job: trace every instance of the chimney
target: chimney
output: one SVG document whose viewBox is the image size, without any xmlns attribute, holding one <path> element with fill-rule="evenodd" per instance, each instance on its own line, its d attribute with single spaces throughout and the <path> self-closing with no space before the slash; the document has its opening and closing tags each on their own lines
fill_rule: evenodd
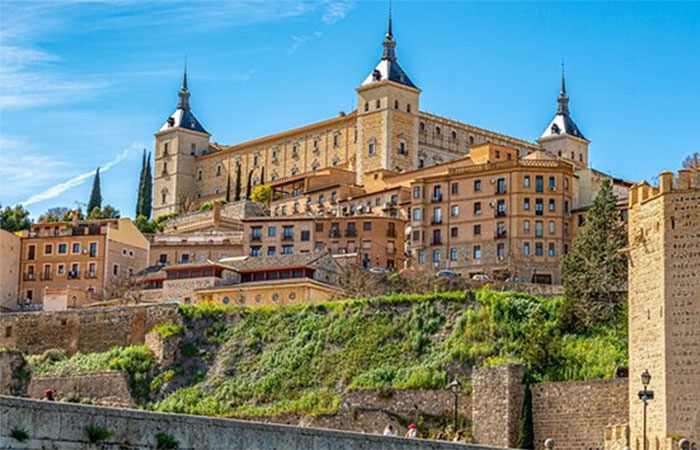
<svg viewBox="0 0 700 450">
<path fill-rule="evenodd" d="M 213 204 L 213 217 L 214 227 L 217 228 L 219 227 L 220 221 L 221 212 L 222 204 L 220 201 L 214 201 Z"/>
</svg>

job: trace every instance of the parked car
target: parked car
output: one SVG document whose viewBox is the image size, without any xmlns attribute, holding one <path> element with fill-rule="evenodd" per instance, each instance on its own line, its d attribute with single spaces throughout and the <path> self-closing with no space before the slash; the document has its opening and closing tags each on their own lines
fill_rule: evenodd
<svg viewBox="0 0 700 450">
<path fill-rule="evenodd" d="M 472 278 L 473 281 L 489 281 L 490 279 L 488 275 L 484 274 L 475 274 Z"/>
<path fill-rule="evenodd" d="M 380 267 L 373 267 L 369 269 L 369 272 L 377 274 L 389 274 L 390 272 L 390 271 L 384 268 Z"/>
<path fill-rule="evenodd" d="M 523 278 L 519 277 L 510 277 L 506 279 L 506 282 L 513 283 L 527 283 L 527 280 Z"/>
<path fill-rule="evenodd" d="M 436 275 L 440 277 L 442 277 L 455 278 L 461 276 L 458 273 L 450 270 L 439 270 Z"/>
</svg>

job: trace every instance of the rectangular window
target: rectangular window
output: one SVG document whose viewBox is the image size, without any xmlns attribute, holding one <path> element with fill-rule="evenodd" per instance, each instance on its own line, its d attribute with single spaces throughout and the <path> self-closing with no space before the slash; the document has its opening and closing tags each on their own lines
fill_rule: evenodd
<svg viewBox="0 0 700 450">
<path fill-rule="evenodd" d="M 181 257 L 181 263 L 188 263 L 189 261 L 189 254 L 182 254 Z"/>
<path fill-rule="evenodd" d="M 440 250 L 436 249 L 434 250 L 433 251 L 433 263 L 437 265 L 438 263 L 439 265 L 441 255 L 440 254 Z"/>
<path fill-rule="evenodd" d="M 543 215 L 543 199 L 539 198 L 538 198 L 534 200 L 536 201 L 535 211 L 536 215 Z"/>
<path fill-rule="evenodd" d="M 413 188 L 413 197 L 414 199 L 418 199 L 421 198 L 421 188 L 417 186 Z"/>
<path fill-rule="evenodd" d="M 481 214 L 481 202 L 475 202 L 474 205 L 474 215 L 478 215 Z"/>
<path fill-rule="evenodd" d="M 523 252 L 525 256 L 529 256 L 530 254 L 530 243 L 528 242 L 524 242 L 523 247 Z"/>
<path fill-rule="evenodd" d="M 451 230 L 451 237 L 455 238 L 458 237 L 458 228 L 456 227 L 452 227 Z"/>
<path fill-rule="evenodd" d="M 525 233 L 529 233 L 530 231 L 530 222 L 529 220 L 525 220 L 523 224 L 524 232 Z"/>
<path fill-rule="evenodd" d="M 284 245 L 282 248 L 282 254 L 287 254 L 285 255 L 293 254 L 293 246 L 291 245 Z"/>
<path fill-rule="evenodd" d="M 453 205 L 451 208 L 451 215 L 453 218 L 457 218 L 459 215 L 459 209 L 458 205 Z"/>
<path fill-rule="evenodd" d="M 481 191 L 481 189 L 482 185 L 481 180 L 475 180 L 474 183 L 474 191 Z"/>
<path fill-rule="evenodd" d="M 368 154 L 370 155 L 374 155 L 375 151 L 375 144 L 374 142 L 370 142 L 368 145 Z"/>
<path fill-rule="evenodd" d="M 458 259 L 458 249 L 454 247 L 450 249 L 450 260 L 453 261 L 457 261 Z"/>
<path fill-rule="evenodd" d="M 420 221 L 421 219 L 421 209 L 419 208 L 415 208 L 413 211 L 413 220 L 416 221 Z"/>
<path fill-rule="evenodd" d="M 549 243 L 548 249 L 548 253 L 550 257 L 554 257 L 555 255 L 555 244 L 553 243 Z"/>
<path fill-rule="evenodd" d="M 530 209 L 530 199 L 528 198 L 524 198 L 524 202 L 523 207 L 525 211 L 529 211 Z"/>
<path fill-rule="evenodd" d="M 535 255 L 538 256 L 542 256 L 543 254 L 543 247 L 542 243 L 536 243 L 535 250 Z"/>
<path fill-rule="evenodd" d="M 98 249 L 98 243 L 94 242 L 91 242 L 89 245 L 89 256 L 92 257 L 97 257 Z"/>
<path fill-rule="evenodd" d="M 555 199 L 549 199 L 549 210 L 550 212 L 554 212 L 555 210 Z"/>
<path fill-rule="evenodd" d="M 479 260 L 481 257 L 481 247 L 478 245 L 477 245 L 473 247 L 473 257 L 475 260 Z"/>
<path fill-rule="evenodd" d="M 554 176 L 550 176 L 549 179 L 549 187 L 550 191 L 554 191 L 556 188 L 556 180 Z"/>
<path fill-rule="evenodd" d="M 293 226 L 283 226 L 283 234 L 282 238 L 288 240 L 294 239 L 293 238 Z"/>
<path fill-rule="evenodd" d="M 59 244 L 58 247 L 58 253 L 61 254 L 66 254 L 67 252 L 67 244 Z"/>
<path fill-rule="evenodd" d="M 275 237 L 276 235 L 276 226 L 269 226 L 268 229 L 268 237 Z"/>
<path fill-rule="evenodd" d="M 478 225 L 474 225 L 473 229 L 473 233 L 475 236 L 480 235 L 481 235 L 481 225 L 477 224 Z"/>
<path fill-rule="evenodd" d="M 63 264 L 59 264 L 57 267 L 57 272 L 59 275 L 63 275 L 65 272 L 65 266 Z"/>
<path fill-rule="evenodd" d="M 324 228 L 324 226 L 322 222 L 317 222 L 315 226 L 315 231 L 318 232 L 323 232 Z"/>
<path fill-rule="evenodd" d="M 51 244 L 46 244 L 44 250 L 44 254 L 47 255 L 51 255 L 53 251 L 53 245 Z"/>
<path fill-rule="evenodd" d="M 505 200 L 498 200 L 497 205 L 497 214 L 498 216 L 502 216 L 506 215 L 506 205 Z"/>
<path fill-rule="evenodd" d="M 441 185 L 435 185 L 433 189 L 433 194 L 432 201 L 437 202 L 442 201 Z"/>
<path fill-rule="evenodd" d="M 323 251 L 324 246 L 323 242 L 316 242 L 315 245 L 315 250 L 316 252 L 320 252 Z"/>
<path fill-rule="evenodd" d="M 30 245 L 29 247 L 28 245 L 28 250 L 27 259 L 30 260 L 34 260 L 35 258 L 36 246 L 32 245 Z"/>
<path fill-rule="evenodd" d="M 498 178 L 497 182 L 497 186 L 496 193 L 498 194 L 502 194 L 506 193 L 506 182 L 505 178 Z"/>
<path fill-rule="evenodd" d="M 543 222 L 541 221 L 536 221 L 535 224 L 535 236 L 538 237 L 543 237 Z"/>
<path fill-rule="evenodd" d="M 435 207 L 433 210 L 433 222 L 434 224 L 438 224 L 442 223 L 441 207 Z"/>
<path fill-rule="evenodd" d="M 276 254 L 276 247 L 274 246 L 269 246 L 267 250 L 267 255 L 270 256 L 275 256 Z"/>
<path fill-rule="evenodd" d="M 529 175 L 525 175 L 523 180 L 523 184 L 524 188 L 529 188 L 530 186 L 530 177 Z"/>
<path fill-rule="evenodd" d="M 114 276 L 117 276 L 119 272 L 119 265 L 114 263 L 112 272 Z"/>
<path fill-rule="evenodd" d="M 420 237 L 420 231 L 416 230 L 417 231 L 413 231 L 413 242 L 419 242 L 421 240 Z"/>
<path fill-rule="evenodd" d="M 251 257 L 259 257 L 260 255 L 260 247 L 256 246 L 255 247 L 251 247 L 250 254 Z"/>
<path fill-rule="evenodd" d="M 419 263 L 424 264 L 425 262 L 425 252 L 422 250 L 418 252 L 418 259 Z"/>
<path fill-rule="evenodd" d="M 553 221 L 549 221 L 548 226 L 548 230 L 550 234 L 554 234 L 555 232 L 555 222 Z"/>
<path fill-rule="evenodd" d="M 80 253 L 80 243 L 73 243 L 72 246 L 72 253 L 74 254 L 76 254 Z"/>
<path fill-rule="evenodd" d="M 540 193 L 543 192 L 543 176 L 538 176 L 540 175 L 536 176 L 536 186 L 535 188 L 536 192 Z"/>
<path fill-rule="evenodd" d="M 94 263 L 90 263 L 88 267 L 88 272 L 89 276 L 94 277 L 96 276 L 96 270 L 97 268 L 96 263 L 92 262 Z"/>
<path fill-rule="evenodd" d="M 372 229 L 372 222 L 363 222 L 363 231 L 371 231 Z"/>
<path fill-rule="evenodd" d="M 498 260 L 503 260 L 505 257 L 505 247 L 503 243 L 499 243 L 497 246 L 497 252 L 496 252 Z"/>
<path fill-rule="evenodd" d="M 452 183 L 451 188 L 451 194 L 454 195 L 458 195 L 459 191 L 459 187 L 458 183 Z"/>
<path fill-rule="evenodd" d="M 310 230 L 302 230 L 301 233 L 301 241 L 310 241 Z"/>
</svg>

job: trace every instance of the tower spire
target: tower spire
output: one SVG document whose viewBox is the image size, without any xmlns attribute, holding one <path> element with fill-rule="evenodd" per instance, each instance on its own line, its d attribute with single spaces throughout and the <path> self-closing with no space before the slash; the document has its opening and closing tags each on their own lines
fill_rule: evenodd
<svg viewBox="0 0 700 450">
<path fill-rule="evenodd" d="M 185 62 L 183 74 L 183 80 L 181 88 L 178 95 L 179 97 L 178 105 L 178 109 L 182 109 L 188 111 L 189 111 L 190 107 L 189 103 L 190 93 L 188 89 L 187 76 L 187 60 L 185 57 Z"/>
<path fill-rule="evenodd" d="M 387 30 L 383 44 L 384 49 L 383 51 L 382 60 L 396 61 L 395 48 L 396 44 L 393 38 L 392 23 L 391 1 L 389 4 Z"/>
<path fill-rule="evenodd" d="M 569 106 L 568 108 L 569 99 L 566 92 L 564 67 L 564 63 L 562 60 L 561 73 L 561 87 L 558 99 L 557 100 L 558 105 L 557 108 L 557 114 L 560 114 L 568 116 L 569 114 Z"/>
</svg>

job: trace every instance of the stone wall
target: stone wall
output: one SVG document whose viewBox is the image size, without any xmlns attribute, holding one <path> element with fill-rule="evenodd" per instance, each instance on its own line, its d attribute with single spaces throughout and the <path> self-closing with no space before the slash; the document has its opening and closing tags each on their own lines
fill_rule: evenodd
<svg viewBox="0 0 700 450">
<path fill-rule="evenodd" d="M 515 446 L 522 413 L 525 387 L 523 380 L 525 373 L 525 369 L 522 365 L 511 364 L 502 366 L 480 368 L 474 371 L 472 378 L 473 388 L 472 411 L 473 433 L 474 441 L 479 444 L 504 446 L 506 447 Z"/>
<path fill-rule="evenodd" d="M 22 399 L 0 396 L 0 447 L 63 448 L 87 449 L 96 447 L 89 442 L 86 427 L 92 424 L 102 426 L 113 433 L 101 443 L 104 448 L 149 449 L 156 447 L 158 433 L 168 434 L 178 442 L 180 448 L 215 449 L 229 448 L 244 449 L 297 449 L 314 450 L 337 449 L 436 450 L 474 450 L 487 448 L 460 444 L 423 440 L 415 440 L 349 432 L 287 426 L 243 421 L 141 411 Z M 12 429 L 22 429 L 29 435 L 27 441 L 20 443 L 11 437 Z"/>
<path fill-rule="evenodd" d="M 533 418 L 536 448 L 542 448 L 544 441 L 548 438 L 554 438 L 557 450 L 602 450 L 604 447 L 606 427 L 627 422 L 628 413 L 627 378 L 605 380 L 544 383 L 532 385 Z"/>
<path fill-rule="evenodd" d="M 132 398 L 126 373 L 119 371 L 99 371 L 55 376 L 38 376 L 32 377 L 28 390 L 29 398 L 40 399 L 44 397 L 44 392 L 48 389 L 52 389 L 59 401 L 85 402 L 89 401 L 95 404 L 124 407 L 135 407 L 135 403 Z"/>
<path fill-rule="evenodd" d="M 65 350 L 69 354 L 79 352 L 103 352 L 115 346 L 144 345 L 145 335 L 157 324 L 165 322 L 179 322 L 178 306 L 174 304 L 152 305 L 77 309 L 68 311 L 11 313 L 0 315 L 0 346 L 18 350 L 28 354 L 40 353 L 46 350 L 56 348 Z"/>
</svg>

